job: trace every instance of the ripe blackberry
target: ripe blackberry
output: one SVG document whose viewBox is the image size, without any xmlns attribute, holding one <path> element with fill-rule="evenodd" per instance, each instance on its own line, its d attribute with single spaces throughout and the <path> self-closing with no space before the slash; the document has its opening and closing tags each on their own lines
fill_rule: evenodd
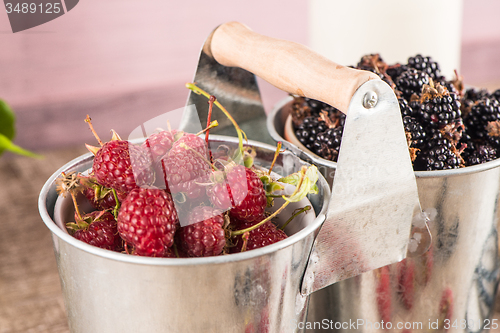
<svg viewBox="0 0 500 333">
<path fill-rule="evenodd" d="M 402 117 L 410 116 L 410 117 L 414 116 L 414 112 L 412 107 L 405 98 L 398 98 L 398 101 Z"/>
<path fill-rule="evenodd" d="M 479 164 L 487 162 L 492 160 L 496 158 L 497 150 L 488 144 L 474 144 L 476 145 L 467 146 L 467 148 L 463 151 L 462 155 L 467 166 Z"/>
<path fill-rule="evenodd" d="M 418 70 L 411 68 L 404 72 L 395 80 L 396 90 L 400 91 L 402 95 L 405 99 L 410 100 L 413 94 L 419 95 L 421 92 L 424 84 L 429 84 L 429 78 L 428 74 Z"/>
<path fill-rule="evenodd" d="M 418 156 L 414 164 L 414 169 L 420 171 L 440 170 L 460 168 L 460 167 L 464 166 L 462 158 L 457 150 L 452 138 L 441 131 L 437 131 L 432 138 L 428 141 L 426 146 Z"/>
<path fill-rule="evenodd" d="M 426 141 L 426 133 L 421 123 L 415 118 L 408 116 L 403 116 L 403 123 L 405 132 L 410 134 L 411 147 L 420 149 L 425 147 Z"/>
<path fill-rule="evenodd" d="M 493 93 L 490 94 L 490 98 L 494 99 L 500 102 L 500 89 L 495 90 Z"/>
<path fill-rule="evenodd" d="M 336 126 L 338 127 L 328 129 L 324 132 L 320 133 L 315 139 L 311 150 L 320 156 L 328 160 L 335 161 L 336 163 L 343 133 L 343 126 Z"/>
<path fill-rule="evenodd" d="M 240 165 L 230 166 L 223 181 L 217 181 L 214 185 L 207 187 L 207 194 L 209 199 L 216 208 L 223 210 L 230 210 L 229 215 L 236 219 L 252 222 L 258 222 L 264 212 L 267 205 L 267 199 L 263 184 L 261 180 L 255 172 L 249 168 Z"/>
<path fill-rule="evenodd" d="M 461 113 L 460 109 L 461 105 L 459 97 L 453 93 L 449 93 L 446 88 L 438 84 L 435 88 L 426 84 L 423 88 L 423 91 L 420 102 L 420 108 L 416 110 L 415 109 L 417 117 L 421 119 L 423 125 L 438 128 L 442 128 L 447 125 L 453 123 L 462 123 Z"/>
<path fill-rule="evenodd" d="M 494 99 L 484 98 L 474 103 L 471 107 L 470 110 L 464 120 L 464 123 L 467 128 L 468 134 L 474 139 L 481 139 L 485 140 L 488 139 L 488 135 L 487 126 L 489 122 L 494 122 L 500 120 L 500 102 Z"/>
<path fill-rule="evenodd" d="M 113 188 L 120 192 L 128 192 L 137 187 L 151 185 L 155 178 L 149 157 L 141 147 L 122 140 L 113 140 L 104 144 L 97 152 L 94 159 L 92 169 L 92 173 L 98 183 L 108 188 Z"/>
<path fill-rule="evenodd" d="M 220 211 L 208 206 L 198 206 L 192 210 L 188 217 L 188 225 L 179 229 L 178 233 L 179 243 L 181 248 L 189 257 L 203 257 L 220 255 L 226 243 L 225 236 L 225 232 L 223 228 L 224 219 Z"/>
<path fill-rule="evenodd" d="M 130 192 L 122 203 L 118 214 L 117 221 L 118 232 L 123 240 L 133 247 L 133 254 L 143 256 L 163 257 L 174 243 L 174 236 L 179 224 L 178 218 L 171 195 L 163 190 L 155 188 L 136 188 Z"/>
<path fill-rule="evenodd" d="M 398 77 L 404 72 L 408 70 L 409 67 L 407 65 L 399 64 L 394 64 L 396 65 L 391 65 L 387 67 L 386 73 L 390 76 L 393 82 L 395 82 Z"/>
<path fill-rule="evenodd" d="M 316 137 L 327 129 L 327 126 L 325 122 L 321 120 L 320 121 L 317 116 L 315 117 L 309 117 L 305 118 L 303 122 L 299 126 L 295 128 L 295 134 L 298 140 L 309 150 L 313 151 L 313 147 Z"/>
<path fill-rule="evenodd" d="M 235 246 L 230 248 L 230 253 L 238 253 L 243 251 L 241 250 L 246 250 L 246 251 L 255 249 L 270 245 L 287 238 L 287 236 L 282 230 L 277 228 L 273 223 L 269 221 L 248 233 L 248 238 L 245 245 L 244 235 L 240 235 L 233 238 L 233 242 Z M 248 222 L 244 222 L 239 225 L 239 231 L 250 227 L 254 225 L 254 223 Z"/>
<path fill-rule="evenodd" d="M 417 56 L 409 57 L 408 60 L 407 66 L 423 72 L 427 74 L 431 78 L 435 81 L 440 81 L 444 78 L 441 76 L 439 64 L 437 62 L 433 61 L 431 57 L 424 57 L 420 54 L 415 55 Z"/>
</svg>

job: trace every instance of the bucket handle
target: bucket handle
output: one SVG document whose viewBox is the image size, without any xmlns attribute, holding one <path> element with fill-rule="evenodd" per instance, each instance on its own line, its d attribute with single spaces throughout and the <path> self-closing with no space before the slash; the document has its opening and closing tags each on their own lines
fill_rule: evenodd
<svg viewBox="0 0 500 333">
<path fill-rule="evenodd" d="M 205 44 L 204 52 L 213 56 L 216 61 L 225 66 L 242 68 L 260 77 L 280 89 L 292 94 L 310 98 L 324 102 L 346 113 L 351 99 L 355 92 L 361 85 L 370 80 L 381 80 L 376 74 L 368 71 L 358 70 L 340 65 L 322 56 L 303 45 L 258 34 L 240 22 L 228 22 L 218 27 L 211 36 L 211 41 Z"/>
</svg>

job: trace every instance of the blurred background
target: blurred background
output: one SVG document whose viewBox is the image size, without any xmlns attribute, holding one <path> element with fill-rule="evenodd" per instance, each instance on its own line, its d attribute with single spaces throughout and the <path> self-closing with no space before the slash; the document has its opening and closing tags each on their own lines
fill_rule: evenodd
<svg viewBox="0 0 500 333">
<path fill-rule="evenodd" d="M 388 62 L 406 62 L 407 57 L 420 53 L 432 57 L 440 63 L 447 76 L 455 69 L 465 78 L 465 84 L 494 90 L 500 88 L 500 0 L 381 1 L 363 0 L 341 1 L 328 0 L 248 1 L 214 0 L 210 1 L 118 0 L 83 0 L 67 14 L 40 26 L 13 34 L 5 11 L 0 8 L 0 97 L 11 105 L 17 116 L 15 143 L 44 155 L 42 160 L 19 157 L 6 153 L 0 158 L 0 332 L 68 332 L 58 275 L 49 232 L 40 219 L 36 206 L 39 191 L 46 179 L 61 166 L 84 152 L 84 143 L 97 144 L 83 120 L 90 113 L 97 131 L 106 140 L 111 127 L 126 136 L 136 127 L 152 118 L 185 105 L 188 93 L 183 84 L 193 79 L 201 46 L 211 31 L 221 23 L 234 20 L 242 22 L 259 33 L 304 44 L 344 65 L 355 65 L 362 54 L 379 53 Z M 287 94 L 260 80 L 262 98 L 267 112 Z"/>
<path fill-rule="evenodd" d="M 200 48 L 208 34 L 221 23 L 233 20 L 243 22 L 259 33 L 304 44 L 344 65 L 354 65 L 362 54 L 379 52 L 388 63 L 406 62 L 407 57 L 419 52 L 437 59 L 447 75 L 457 68 L 468 84 L 495 89 L 500 80 L 500 21 L 496 18 L 500 5 L 497 0 L 453 0 L 406 2 L 387 0 L 373 5 L 373 1 L 361 0 L 347 2 L 326 0 L 254 1 L 250 3 L 225 0 L 206 1 L 194 0 L 188 3 L 154 0 L 143 2 L 128 0 L 82 0 L 71 12 L 40 26 L 13 35 L 5 12 L 0 13 L 0 97 L 10 103 L 17 114 L 19 131 L 15 142 L 27 148 L 39 150 L 78 144 L 90 138 L 83 122 L 86 112 L 91 115 L 98 130 L 107 132 L 112 128 L 127 134 L 139 124 L 165 112 L 184 106 L 188 94 L 183 84 L 193 79 Z M 261 81 L 262 96 L 268 112 L 284 94 Z"/>
</svg>

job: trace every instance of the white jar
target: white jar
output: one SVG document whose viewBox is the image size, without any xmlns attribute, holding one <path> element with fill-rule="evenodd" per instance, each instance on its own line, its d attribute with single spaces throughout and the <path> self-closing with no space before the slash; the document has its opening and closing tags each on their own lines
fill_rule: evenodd
<svg viewBox="0 0 500 333">
<path fill-rule="evenodd" d="M 459 70 L 460 63 L 462 18 L 463 0 L 313 0 L 309 0 L 310 44 L 311 48 L 338 63 L 344 65 L 356 65 L 363 55 L 373 53 L 379 53 L 385 62 L 392 64 L 397 62 L 406 63 L 408 58 L 419 53 L 425 56 L 430 56 L 441 65 L 441 73 L 451 80 L 455 69 Z"/>
</svg>

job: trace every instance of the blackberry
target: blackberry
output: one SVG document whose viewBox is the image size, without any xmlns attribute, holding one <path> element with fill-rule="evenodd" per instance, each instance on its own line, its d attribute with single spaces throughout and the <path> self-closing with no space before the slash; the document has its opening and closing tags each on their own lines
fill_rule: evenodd
<svg viewBox="0 0 500 333">
<path fill-rule="evenodd" d="M 452 93 L 448 93 L 447 89 L 438 84 L 435 88 L 426 84 L 424 87 L 420 102 L 420 107 L 416 111 L 416 113 L 424 125 L 436 128 L 442 128 L 451 123 L 462 123 L 461 112 L 460 108 L 461 104 L 458 95 Z"/>
<path fill-rule="evenodd" d="M 464 162 L 452 141 L 446 135 L 441 132 L 437 132 L 427 144 L 427 146 L 417 158 L 414 164 L 414 169 L 420 171 L 455 169 L 464 166 Z"/>
<path fill-rule="evenodd" d="M 319 134 L 314 142 L 313 147 L 313 151 L 320 156 L 328 160 L 336 162 L 337 160 L 343 132 L 343 126 L 336 126 L 338 127 L 328 129 L 324 132 Z"/>
<path fill-rule="evenodd" d="M 500 120 L 500 102 L 494 99 L 487 98 L 483 98 L 473 104 L 470 108 L 470 110 L 464 120 L 465 125 L 469 134 L 474 139 L 488 139 L 487 127 L 489 122 L 494 122 Z"/>
<path fill-rule="evenodd" d="M 410 135 L 411 147 L 420 149 L 425 146 L 426 138 L 426 133 L 423 127 L 418 120 L 412 117 L 408 116 L 404 116 L 403 121 L 405 132 Z"/>
<path fill-rule="evenodd" d="M 398 64 L 394 64 L 396 65 L 388 66 L 388 67 L 386 71 L 386 74 L 390 76 L 394 83 L 396 80 L 403 72 L 407 71 L 409 67 L 406 65 Z"/>
<path fill-rule="evenodd" d="M 444 79 L 443 78 L 440 73 L 440 68 L 437 62 L 433 61 L 431 57 L 424 57 L 420 53 L 413 57 L 409 57 L 408 60 L 407 66 L 423 72 L 427 74 L 431 78 L 436 81 L 440 81 Z"/>
<path fill-rule="evenodd" d="M 398 101 L 402 117 L 410 116 L 410 117 L 414 115 L 414 113 L 413 109 L 406 99 L 402 98 L 398 98 Z"/>
<path fill-rule="evenodd" d="M 465 148 L 462 154 L 466 165 L 470 166 L 471 165 L 475 165 L 487 162 L 492 160 L 496 158 L 497 150 L 488 144 L 476 144 L 472 143 Z"/>
<path fill-rule="evenodd" d="M 306 117 L 300 125 L 295 129 L 295 133 L 298 140 L 309 150 L 313 151 L 313 144 L 316 138 L 320 133 L 324 132 L 327 128 L 326 123 L 323 121 L 318 119 L 318 117 Z"/>
<path fill-rule="evenodd" d="M 490 96 L 490 98 L 494 99 L 500 102 L 500 89 L 498 89 L 494 91 Z"/>
<path fill-rule="evenodd" d="M 400 91 L 405 99 L 410 100 L 412 95 L 415 94 L 419 95 L 421 92 L 424 84 L 429 84 L 429 76 L 424 72 L 411 68 L 408 69 L 408 70 L 402 73 L 398 77 L 395 82 L 396 90 Z"/>
</svg>

